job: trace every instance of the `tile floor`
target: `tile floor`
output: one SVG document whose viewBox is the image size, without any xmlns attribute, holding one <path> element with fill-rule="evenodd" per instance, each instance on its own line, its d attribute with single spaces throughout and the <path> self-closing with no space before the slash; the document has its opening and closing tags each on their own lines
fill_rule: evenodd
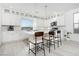
<svg viewBox="0 0 79 59">
<path fill-rule="evenodd" d="M 6 43 L 1 46 L 0 47 L 0 56 L 34 56 L 34 54 L 32 53 L 28 54 L 28 46 L 26 42 L 27 41 L 22 40 L 24 41 L 18 41 L 14 42 Z M 51 46 L 51 53 L 49 53 L 48 48 L 44 47 L 46 48 L 46 56 L 79 56 L 79 42 L 77 42 L 69 40 L 67 41 L 66 39 L 64 42 L 63 40 L 63 45 L 58 48 L 58 47 L 54 50 L 53 46 Z M 39 56 L 43 56 L 43 54 L 42 50 L 36 55 Z"/>
</svg>

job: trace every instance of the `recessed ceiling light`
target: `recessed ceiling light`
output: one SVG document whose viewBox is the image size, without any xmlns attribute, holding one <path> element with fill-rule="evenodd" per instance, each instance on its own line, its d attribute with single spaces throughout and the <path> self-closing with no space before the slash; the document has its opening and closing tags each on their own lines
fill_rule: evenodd
<svg viewBox="0 0 79 59">
<path fill-rule="evenodd" d="M 45 5 L 44 7 L 47 8 L 49 6 Z"/>
<path fill-rule="evenodd" d="M 55 18 L 57 16 L 54 15 L 53 17 Z"/>
<path fill-rule="evenodd" d="M 60 16 L 58 13 L 57 16 Z"/>
<path fill-rule="evenodd" d="M 12 11 L 12 13 L 15 13 L 15 11 Z"/>
<path fill-rule="evenodd" d="M 17 15 L 19 15 L 19 12 L 16 12 Z"/>
<path fill-rule="evenodd" d="M 37 18 L 37 16 L 32 16 L 35 18 Z"/>
<path fill-rule="evenodd" d="M 32 15 L 28 15 L 31 17 L 32 17 Z"/>
<path fill-rule="evenodd" d="M 50 17 L 53 18 L 53 16 Z"/>
<path fill-rule="evenodd" d="M 4 9 L 4 11 L 9 13 L 11 11 L 8 9 Z"/>
<path fill-rule="evenodd" d="M 25 14 L 25 16 L 28 16 L 28 14 Z"/>
<path fill-rule="evenodd" d="M 34 12 L 38 14 L 40 12 L 36 11 Z"/>
<path fill-rule="evenodd" d="M 50 15 L 48 18 L 50 19 Z"/>
<path fill-rule="evenodd" d="M 21 15 L 24 15 L 24 13 L 21 13 Z"/>
</svg>

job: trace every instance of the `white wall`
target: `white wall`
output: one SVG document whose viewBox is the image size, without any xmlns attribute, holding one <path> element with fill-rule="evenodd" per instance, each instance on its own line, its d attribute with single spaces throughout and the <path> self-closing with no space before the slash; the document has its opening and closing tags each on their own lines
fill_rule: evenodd
<svg viewBox="0 0 79 59">
<path fill-rule="evenodd" d="M 14 15 L 10 13 L 6 13 L 4 12 L 4 8 L 2 8 L 2 24 L 0 25 L 14 25 L 16 28 L 16 26 L 20 27 L 20 21 L 19 21 L 21 17 L 20 16 Z M 2 29 L 2 37 L 3 35 L 2 43 L 8 42 L 16 40 L 20 40 L 20 37 L 22 37 L 20 34 L 20 30 L 19 28 L 17 32 L 17 30 L 11 31 L 6 31 L 8 30 L 4 31 L 4 29 Z"/>
<path fill-rule="evenodd" d="M 6 31 L 2 30 L 2 34 L 3 32 L 2 37 L 3 35 L 2 43 L 9 42 L 13 41 L 22 40 L 28 37 L 28 34 L 23 32 L 22 30 L 21 32 L 21 30 L 20 24 L 21 26 L 20 22 L 21 24 L 21 19 L 24 18 L 25 19 L 29 19 L 33 20 L 33 24 L 34 22 L 33 26 L 34 30 L 39 30 L 39 29 L 44 27 L 46 23 L 45 22 L 44 20 L 33 18 L 22 16 L 19 15 L 19 16 L 15 14 L 7 13 L 4 12 L 4 8 L 2 8 L 2 25 L 14 25 L 16 27 L 17 25 L 17 29 L 13 31 Z"/>
<path fill-rule="evenodd" d="M 8 14 L 3 12 L 2 14 L 0 13 L 2 16 L 2 25 L 9 25 L 20 26 L 20 22 L 21 18 L 32 19 L 33 20 L 35 24 L 33 25 L 34 29 L 35 30 L 39 30 L 40 28 L 44 30 L 48 29 L 46 28 L 50 26 L 50 22 L 54 20 L 50 19 L 52 20 L 45 20 L 33 18 L 20 16 L 15 15 L 11 14 Z M 65 24 L 66 27 L 64 28 L 66 29 L 60 28 L 63 29 L 62 32 L 63 30 L 68 31 L 73 33 L 73 13 L 78 12 L 79 12 L 78 10 L 79 10 L 79 9 L 75 9 L 76 10 L 72 10 L 65 13 L 64 16 L 57 17 L 58 26 L 59 24 L 60 26 Z M 10 31 L 5 31 L 1 32 L 3 33 L 3 38 L 2 42 L 8 42 L 16 40 L 21 40 L 27 38 L 28 35 L 23 32 L 19 29 L 18 31 L 14 31 L 8 32 Z M 72 34 L 72 40 L 79 41 L 79 35 L 77 34 Z M 1 9 L 2 10 L 5 8 Z M 0 22 L 0 24 L 1 24 L 1 23 Z M 35 25 L 36 25 L 36 26 L 35 27 Z M 63 34 L 62 33 L 62 35 L 63 35 Z"/>
<path fill-rule="evenodd" d="M 20 21 L 20 16 L 15 15 L 6 13 L 3 13 L 2 16 L 2 25 L 19 25 L 20 24 L 19 19 Z"/>
<path fill-rule="evenodd" d="M 64 25 L 64 15 L 57 17 L 57 25 L 60 26 Z"/>
<path fill-rule="evenodd" d="M 2 11 L 1 10 L 1 6 L 0 9 L 0 44 L 1 46 L 2 37 L 1 26 L 1 15 Z"/>
<path fill-rule="evenodd" d="M 59 26 L 58 29 L 61 30 L 61 39 L 64 40 L 64 27 L 65 29 L 64 22 L 64 15 L 60 15 L 62 16 L 58 16 L 57 19 L 57 25 Z"/>
<path fill-rule="evenodd" d="M 57 21 L 57 26 L 61 26 L 57 28 L 61 30 L 61 37 L 63 41 L 64 39 L 64 15 L 60 15 L 62 16 L 56 16 L 55 18 L 49 19 L 48 19 L 47 23 L 48 27 L 50 27 L 51 29 L 50 23 L 56 21 Z"/>
<path fill-rule="evenodd" d="M 66 25 L 65 30 L 72 33 L 71 38 L 71 40 L 78 41 L 79 41 L 79 34 L 74 34 L 73 29 L 73 13 L 79 12 L 79 8 L 77 9 L 76 9 L 66 12 L 64 16 L 65 16 L 65 27 Z"/>
</svg>

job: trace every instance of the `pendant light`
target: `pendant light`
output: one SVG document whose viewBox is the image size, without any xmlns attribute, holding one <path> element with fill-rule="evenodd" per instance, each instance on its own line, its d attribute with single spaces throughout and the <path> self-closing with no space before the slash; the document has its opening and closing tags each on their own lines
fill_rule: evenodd
<svg viewBox="0 0 79 59">
<path fill-rule="evenodd" d="M 47 10 L 48 6 L 46 5 L 44 6 L 45 10 L 45 17 L 46 15 L 45 19 L 47 20 Z"/>
</svg>

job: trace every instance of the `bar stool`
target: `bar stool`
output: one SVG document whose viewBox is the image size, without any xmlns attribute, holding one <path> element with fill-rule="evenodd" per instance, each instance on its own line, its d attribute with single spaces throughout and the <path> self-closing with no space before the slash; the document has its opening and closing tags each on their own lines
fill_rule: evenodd
<svg viewBox="0 0 79 59">
<path fill-rule="evenodd" d="M 61 46 L 62 45 L 61 36 L 61 31 L 59 30 L 56 31 L 55 40 L 55 45 L 57 43 L 58 48 L 60 43 Z"/>
<path fill-rule="evenodd" d="M 30 39 L 29 42 L 29 54 L 31 50 L 35 55 L 36 57 L 37 53 L 37 51 L 38 53 L 40 49 L 44 51 L 44 55 L 45 55 L 45 51 L 44 42 L 44 37 L 43 39 L 44 32 L 35 32 L 34 37 L 34 39 Z M 31 49 L 31 44 L 35 46 L 32 48 Z M 40 45 L 41 45 L 41 46 L 40 47 Z"/>
<path fill-rule="evenodd" d="M 47 41 L 47 46 L 45 43 L 45 46 L 49 48 L 49 54 L 50 52 L 50 46 L 53 45 L 54 45 L 54 50 L 55 48 L 55 36 L 54 38 L 55 32 L 53 31 L 49 31 L 48 36 L 45 36 L 44 39 L 45 40 Z"/>
<path fill-rule="evenodd" d="M 61 30 L 58 30 L 57 33 L 57 37 L 59 40 L 60 45 L 62 45 L 61 34 Z"/>
</svg>

